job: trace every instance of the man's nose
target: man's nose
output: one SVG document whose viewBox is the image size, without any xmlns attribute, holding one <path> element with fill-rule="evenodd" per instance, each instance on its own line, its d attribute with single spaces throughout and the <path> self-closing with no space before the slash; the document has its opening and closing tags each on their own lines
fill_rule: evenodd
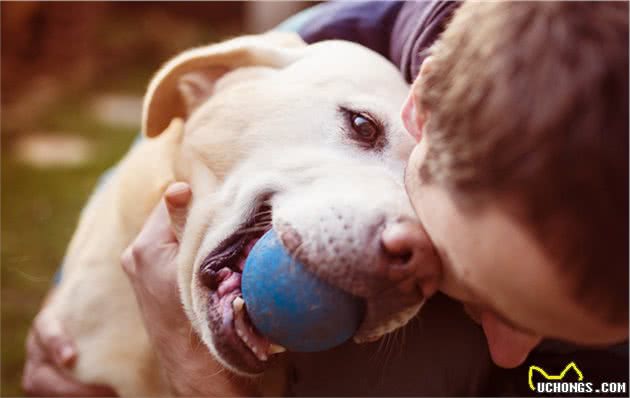
<svg viewBox="0 0 630 398">
<path fill-rule="evenodd" d="M 428 298 L 438 290 L 440 275 L 440 262 L 430 239 L 421 224 L 415 220 L 403 219 L 386 226 L 381 236 L 381 242 L 384 253 L 390 260 L 391 265 L 388 270 L 390 279 L 395 280 L 409 275 L 411 269 L 424 297 Z"/>
<path fill-rule="evenodd" d="M 485 311 L 480 314 L 480 319 L 487 341 L 491 356 L 495 364 L 504 368 L 513 368 L 519 366 L 524 362 L 531 351 L 539 344 L 542 339 L 540 336 L 534 335 L 517 329 L 507 324 L 489 311 Z"/>
</svg>

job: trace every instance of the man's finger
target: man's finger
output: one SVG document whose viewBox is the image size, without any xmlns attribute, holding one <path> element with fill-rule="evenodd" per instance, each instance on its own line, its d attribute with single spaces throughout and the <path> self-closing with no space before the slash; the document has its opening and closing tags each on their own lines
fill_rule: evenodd
<svg viewBox="0 0 630 398">
<path fill-rule="evenodd" d="M 169 244 L 174 242 L 175 238 L 174 234 L 170 226 L 169 217 L 164 201 L 160 201 L 149 216 L 137 237 L 130 246 L 132 254 L 137 267 L 141 264 L 145 263 L 143 256 L 149 256 L 156 247 L 160 247 L 164 244 Z"/>
<path fill-rule="evenodd" d="M 31 342 L 37 344 L 45 353 L 45 357 L 52 361 L 61 368 L 71 368 L 74 364 L 77 354 L 76 348 L 59 320 L 53 317 L 50 312 L 44 310 L 35 319 L 33 325 L 33 330 L 34 341 Z"/>
<path fill-rule="evenodd" d="M 134 259 L 131 246 L 124 251 L 121 257 L 121 264 L 123 269 L 127 275 L 131 277 L 131 276 L 135 275 L 135 259 Z"/>
<path fill-rule="evenodd" d="M 169 244 L 179 242 L 176 233 L 180 234 L 184 227 L 188 204 L 191 198 L 192 194 L 187 183 L 174 183 L 165 191 L 164 200 L 159 202 L 147 219 L 142 229 L 134 241 L 130 246 L 131 254 L 136 267 L 140 264 L 146 263 L 141 256 L 149 256 L 156 247 L 161 247 L 162 244 Z M 129 267 L 124 269 L 129 273 Z"/>
<path fill-rule="evenodd" d="M 26 394 L 32 396 L 64 396 L 69 397 L 73 396 L 94 397 L 107 397 L 116 396 L 116 392 L 110 388 L 105 386 L 89 385 L 82 384 L 63 374 L 51 364 L 43 363 L 38 363 L 30 361 L 26 364 L 22 380 L 22 387 Z"/>
<path fill-rule="evenodd" d="M 26 358 L 31 361 L 38 362 L 43 362 L 47 361 L 46 352 L 37 338 L 32 328 L 27 335 L 26 344 Z"/>
<path fill-rule="evenodd" d="M 167 209 L 171 222 L 171 227 L 177 241 L 180 241 L 186 221 L 188 210 L 188 206 L 192 197 L 192 192 L 189 185 L 183 182 L 176 182 L 168 187 L 165 193 L 164 197 Z"/>
</svg>

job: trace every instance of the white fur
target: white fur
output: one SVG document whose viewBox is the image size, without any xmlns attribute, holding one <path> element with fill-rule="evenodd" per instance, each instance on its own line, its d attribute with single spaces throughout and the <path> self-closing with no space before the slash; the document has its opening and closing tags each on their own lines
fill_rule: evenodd
<svg viewBox="0 0 630 398">
<path fill-rule="evenodd" d="M 77 343 L 80 352 L 75 374 L 83 382 L 110 384 L 122 395 L 163 395 L 168 393 L 136 306 L 134 296 L 119 264 L 120 254 L 133 239 L 168 184 L 176 179 L 190 182 L 194 197 L 181 245 L 178 278 L 182 302 L 192 324 L 210 350 L 217 355 L 207 323 L 206 293 L 197 280 L 196 272 L 202 259 L 223 239 L 234 231 L 252 210 L 253 200 L 263 192 L 273 191 L 274 222 L 291 222 L 307 239 L 312 250 L 326 250 L 327 232 L 340 226 L 331 209 L 341 214 L 353 227 L 341 238 L 354 236 L 375 217 L 414 216 L 403 188 L 403 166 L 413 144 L 400 123 L 398 113 L 408 89 L 395 67 L 379 55 L 352 43 L 331 41 L 305 47 L 295 35 L 276 33 L 235 39 L 227 42 L 191 50 L 171 60 L 152 80 L 145 100 L 144 131 L 150 136 L 126 155 L 105 187 L 95 195 L 83 214 L 67 253 L 63 279 L 51 304 Z M 358 147 L 345 133 L 339 105 L 375 113 L 386 124 L 387 144 L 378 152 Z M 211 96 L 205 101 L 182 99 L 178 89 L 183 74 L 205 70 L 212 84 L 201 86 Z M 384 325 L 383 333 L 400 326 L 416 313 L 417 309 L 400 314 L 400 321 Z M 176 119 L 168 129 L 167 122 L 176 117 L 187 118 L 185 127 Z M 186 88 L 184 95 L 199 95 L 198 90 Z M 356 241 L 351 250 L 361 250 L 362 241 Z M 189 114 L 191 104 L 201 104 Z"/>
</svg>

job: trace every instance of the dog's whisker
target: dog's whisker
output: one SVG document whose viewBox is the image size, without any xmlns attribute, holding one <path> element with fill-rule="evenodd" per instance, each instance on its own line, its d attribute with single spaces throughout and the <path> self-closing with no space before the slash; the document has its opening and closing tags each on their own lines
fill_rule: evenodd
<svg viewBox="0 0 630 398">
<path fill-rule="evenodd" d="M 394 359 L 401 354 L 403 349 L 402 338 L 402 328 L 398 328 L 391 333 L 393 334 L 392 341 L 393 339 L 392 346 L 392 360 Z"/>
<path fill-rule="evenodd" d="M 403 336 L 404 338 L 403 331 L 404 333 L 403 328 L 399 328 L 395 330 L 395 338 L 396 344 L 395 349 L 396 347 L 395 353 L 395 357 L 399 356 L 403 351 L 404 347 L 404 343 Z"/>
<path fill-rule="evenodd" d="M 407 329 L 405 326 L 403 333 L 403 344 L 406 344 L 407 336 L 408 332 L 407 334 Z"/>
<path fill-rule="evenodd" d="M 386 348 L 385 359 L 383 363 L 383 372 L 387 366 L 391 363 L 393 350 L 394 346 L 394 337 L 392 333 L 389 333 L 385 336 L 387 337 Z"/>
<path fill-rule="evenodd" d="M 256 213 L 253 218 L 257 220 L 260 219 L 265 218 L 269 218 L 269 220 L 272 216 L 272 213 L 270 212 L 265 212 L 263 213 Z"/>
<path fill-rule="evenodd" d="M 244 228 L 236 231 L 234 234 L 238 235 L 243 234 L 254 232 L 266 231 L 268 227 L 262 226 L 258 227 L 254 227 Z"/>
<path fill-rule="evenodd" d="M 296 264 L 297 258 L 301 252 L 302 250 L 302 243 L 300 243 L 293 251 L 289 253 L 289 254 L 291 258 L 291 264 L 292 266 Z"/>
<path fill-rule="evenodd" d="M 377 383 L 382 384 L 384 380 L 384 374 L 388 364 L 390 358 L 389 351 L 391 340 L 391 334 L 387 334 L 381 337 L 381 345 L 379 345 L 379 350 L 382 356 L 382 359 L 379 363 L 379 379 Z M 382 352 L 381 350 L 382 347 Z"/>
<path fill-rule="evenodd" d="M 379 340 L 379 344 L 377 350 L 375 354 L 377 355 L 381 355 L 383 351 L 383 347 L 386 339 L 385 340 L 385 336 L 382 336 Z"/>
<path fill-rule="evenodd" d="M 377 345 L 376 350 L 374 350 L 370 358 L 371 361 L 377 361 L 383 345 L 383 339 L 381 338 L 379 338 L 378 343 L 378 347 Z"/>
<path fill-rule="evenodd" d="M 212 374 L 207 376 L 208 378 L 212 378 L 219 375 L 224 372 L 225 372 L 226 368 L 221 367 L 219 370 Z"/>
<path fill-rule="evenodd" d="M 301 254 L 302 250 L 304 247 L 304 242 L 301 242 L 295 249 L 289 252 L 289 254 L 291 258 L 291 267 L 295 265 L 297 261 L 298 256 Z"/>
<path fill-rule="evenodd" d="M 294 260 L 298 257 L 302 250 L 302 243 L 300 243 L 296 248 L 289 252 L 290 257 Z"/>
<path fill-rule="evenodd" d="M 306 242 L 303 241 L 297 245 L 292 251 L 289 251 L 289 255 L 294 259 L 296 259 L 306 247 L 305 246 Z"/>
<path fill-rule="evenodd" d="M 196 338 L 196 333 L 195 333 L 193 325 L 191 324 L 189 329 L 189 333 L 188 340 L 190 344 L 190 347 L 193 352 L 197 351 L 202 344 L 201 340 L 198 338 Z"/>
<path fill-rule="evenodd" d="M 382 338 L 384 341 L 383 353 L 384 359 L 383 363 L 384 362 L 387 360 L 387 356 L 388 350 L 390 343 L 390 336 L 391 335 L 387 334 L 382 337 Z"/>
</svg>

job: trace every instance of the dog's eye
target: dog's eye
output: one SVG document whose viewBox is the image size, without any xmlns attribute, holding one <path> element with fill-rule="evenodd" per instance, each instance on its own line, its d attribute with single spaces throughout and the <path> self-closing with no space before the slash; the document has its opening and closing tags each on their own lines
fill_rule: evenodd
<svg viewBox="0 0 630 398">
<path fill-rule="evenodd" d="M 368 116 L 364 114 L 358 113 L 352 113 L 350 116 L 350 121 L 352 129 L 358 139 L 364 142 L 368 143 L 372 143 L 376 141 L 380 135 L 381 131 L 380 126 L 375 122 Z"/>
<path fill-rule="evenodd" d="M 379 151 L 387 144 L 385 124 L 380 120 L 367 111 L 355 110 L 340 105 L 338 109 L 343 118 L 343 132 L 346 137 L 352 140 L 354 144 L 360 146 L 363 150 Z"/>
</svg>

